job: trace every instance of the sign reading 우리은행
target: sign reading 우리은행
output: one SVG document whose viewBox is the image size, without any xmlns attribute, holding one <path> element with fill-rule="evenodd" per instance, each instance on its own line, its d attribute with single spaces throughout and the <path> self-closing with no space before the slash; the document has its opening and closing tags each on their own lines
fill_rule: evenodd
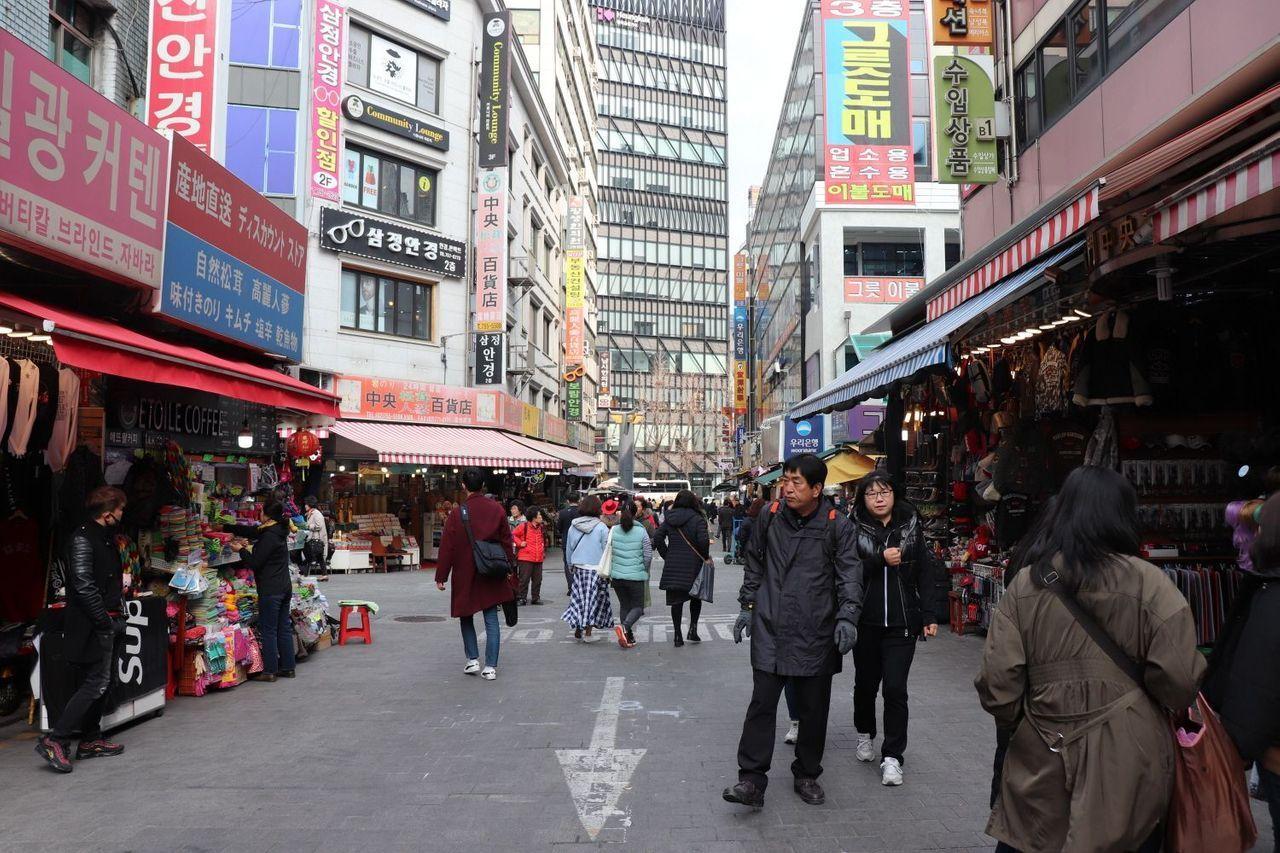
<svg viewBox="0 0 1280 853">
<path fill-rule="evenodd" d="M 509 165 L 508 146 L 511 27 L 509 11 L 487 13 L 484 17 L 484 35 L 482 46 L 480 85 L 480 103 L 481 129 L 479 141 L 479 165 L 482 169 Z"/>
<path fill-rule="evenodd" d="M 216 13 L 222 4 L 215 2 L 173 2 L 169 0 L 151 0 L 147 98 L 147 124 L 161 130 L 170 130 L 185 137 L 204 153 L 212 153 L 216 84 L 218 23 Z"/>
<path fill-rule="evenodd" d="M 914 157 L 910 115 L 908 16 L 908 0 L 823 0 L 822 8 L 825 81 L 825 130 L 824 159 L 825 199 L 828 204 L 915 204 Z"/>
<path fill-rule="evenodd" d="M 26 45 L 11 32 L 0 27 L 0 241 L 6 238 L 38 253 L 124 281 L 158 288 L 161 280 L 168 179 L 167 140 Z"/>
<path fill-rule="evenodd" d="M 994 65 L 991 56 L 938 56 L 934 61 L 936 104 L 934 127 L 937 141 L 938 179 L 941 183 L 987 184 L 997 182 L 999 175 L 995 131 L 995 101 L 992 77 Z"/>
<path fill-rule="evenodd" d="M 507 167 L 481 170 L 478 179 L 477 203 L 475 227 L 476 255 L 475 288 L 475 332 L 504 332 L 506 327 L 507 259 Z"/>
<path fill-rule="evenodd" d="M 344 23 L 345 11 L 342 0 L 315 0 L 315 11 L 312 72 L 312 99 L 309 190 L 313 198 L 336 202 L 340 201 L 340 189 L 338 160 L 340 148 L 341 119 L 339 108 L 341 98 L 344 58 Z"/>
</svg>

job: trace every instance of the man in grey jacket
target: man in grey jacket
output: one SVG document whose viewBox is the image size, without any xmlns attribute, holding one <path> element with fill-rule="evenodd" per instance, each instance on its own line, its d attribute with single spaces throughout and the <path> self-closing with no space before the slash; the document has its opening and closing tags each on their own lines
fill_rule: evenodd
<svg viewBox="0 0 1280 853">
<path fill-rule="evenodd" d="M 821 775 L 833 675 L 841 671 L 842 657 L 853 648 L 863 595 L 863 568 L 858 556 L 855 526 L 822 495 L 827 472 L 825 463 L 809 453 L 787 459 L 781 486 L 784 500 L 767 506 L 753 527 L 739 599 L 742 609 L 734 628 L 734 642 L 750 637 L 754 688 L 738 750 L 739 783 L 723 792 L 725 801 L 761 808 L 775 741 L 777 705 L 786 682 L 793 684 L 799 731 L 792 768 L 795 792 L 808 804 L 822 804 L 826 797 L 817 779 Z"/>
</svg>

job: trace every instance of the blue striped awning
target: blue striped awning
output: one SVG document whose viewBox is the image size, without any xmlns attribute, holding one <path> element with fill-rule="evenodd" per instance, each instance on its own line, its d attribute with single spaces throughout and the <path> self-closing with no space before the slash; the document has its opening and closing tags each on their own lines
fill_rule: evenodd
<svg viewBox="0 0 1280 853">
<path fill-rule="evenodd" d="M 884 396 L 892 384 L 931 367 L 950 364 L 953 360 L 948 338 L 984 315 L 1019 297 L 1025 290 L 1037 284 L 1044 271 L 1083 250 L 1083 243 L 1074 243 L 1025 268 L 936 319 L 902 336 L 894 338 L 849 370 L 799 403 L 788 415 L 794 420 L 823 412 L 848 409 L 865 399 Z"/>
</svg>

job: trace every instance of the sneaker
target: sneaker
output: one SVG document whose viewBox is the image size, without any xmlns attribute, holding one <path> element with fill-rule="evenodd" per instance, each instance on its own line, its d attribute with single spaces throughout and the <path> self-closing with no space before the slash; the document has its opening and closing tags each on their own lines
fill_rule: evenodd
<svg viewBox="0 0 1280 853">
<path fill-rule="evenodd" d="M 476 675 L 480 670 L 480 665 L 478 659 L 469 659 L 464 668 L 464 673 L 470 675 Z"/>
<path fill-rule="evenodd" d="M 626 649 L 630 647 L 628 642 L 627 633 L 623 626 L 617 625 L 614 629 L 620 648 Z"/>
<path fill-rule="evenodd" d="M 899 786 L 903 784 L 903 776 L 901 764 L 897 759 L 890 757 L 884 759 L 880 766 L 882 771 L 882 785 L 887 786 Z"/>
<path fill-rule="evenodd" d="M 486 666 L 480 674 L 482 679 L 491 681 L 496 679 L 496 668 L 494 667 Z"/>
<path fill-rule="evenodd" d="M 547 602 L 543 599 L 538 599 L 528 602 L 532 606 L 540 606 L 545 604 Z"/>
<path fill-rule="evenodd" d="M 296 670 L 291 669 L 289 670 L 280 670 L 276 674 L 278 678 L 296 678 Z"/>
<path fill-rule="evenodd" d="M 592 629 L 588 628 L 584 632 L 582 639 L 584 643 L 594 643 L 599 641 L 599 636 L 592 633 Z"/>
<path fill-rule="evenodd" d="M 697 632 L 696 628 L 690 628 L 687 634 L 687 638 L 688 642 L 695 643 L 700 643 L 701 639 Z"/>
<path fill-rule="evenodd" d="M 637 645 L 634 634 L 629 628 L 625 633 L 626 635 L 628 646 L 629 648 L 633 648 Z"/>
<path fill-rule="evenodd" d="M 806 804 L 813 805 L 822 805 L 825 801 L 825 794 L 821 786 L 816 779 L 809 779 L 795 778 L 793 786 L 794 790 Z"/>
<path fill-rule="evenodd" d="M 858 743 L 856 749 L 856 757 L 858 761 L 865 762 L 869 762 L 873 761 L 875 756 L 874 741 L 874 736 L 859 733 Z"/>
<path fill-rule="evenodd" d="M 797 743 L 798 738 L 799 722 L 791 719 L 789 729 L 783 741 L 788 744 L 793 744 Z"/>
<path fill-rule="evenodd" d="M 100 736 L 91 740 L 84 740 L 79 743 L 75 756 L 76 760 L 83 760 L 91 758 L 113 756 L 122 754 L 125 746 L 108 741 Z"/>
<path fill-rule="evenodd" d="M 516 602 L 518 606 L 522 607 L 527 605 L 527 600 L 523 598 L 518 598 Z"/>
<path fill-rule="evenodd" d="M 724 789 L 722 796 L 726 802 L 739 804 L 756 809 L 762 808 L 764 804 L 764 792 L 753 782 L 746 780 L 742 780 L 732 787 Z"/>
<path fill-rule="evenodd" d="M 71 773 L 74 768 L 67 754 L 66 744 L 47 735 L 40 738 L 35 747 L 35 751 L 55 770 L 61 773 Z"/>
</svg>

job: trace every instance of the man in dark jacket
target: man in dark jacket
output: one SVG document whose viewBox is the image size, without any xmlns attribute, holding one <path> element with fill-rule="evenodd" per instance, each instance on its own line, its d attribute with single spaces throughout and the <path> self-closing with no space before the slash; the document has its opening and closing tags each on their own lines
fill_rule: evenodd
<svg viewBox="0 0 1280 853">
<path fill-rule="evenodd" d="M 251 680 L 273 683 L 278 677 L 293 678 L 296 674 L 295 644 L 291 611 L 292 587 L 288 541 L 288 524 L 283 503 L 274 496 L 266 499 L 263 508 L 263 522 L 255 527 L 226 524 L 225 529 L 251 539 L 251 544 L 247 546 L 239 540 L 233 540 L 230 547 L 241 554 L 242 563 L 253 571 L 258 598 L 258 632 L 261 639 L 264 670 L 249 676 Z"/>
<path fill-rule="evenodd" d="M 67 587 L 64 632 L 64 654 L 73 674 L 75 690 L 49 734 L 39 739 L 35 750 L 56 770 L 67 774 L 73 770 L 69 755 L 69 743 L 78 729 L 80 740 L 75 756 L 76 760 L 121 754 L 125 748 L 104 738 L 100 727 L 107 689 L 110 684 L 115 638 L 124 629 L 125 619 L 121 616 L 122 576 L 121 561 L 113 539 L 113 528 L 119 525 L 126 503 L 125 493 L 117 488 L 104 486 L 92 491 L 87 500 L 88 521 L 75 531 L 69 544 Z"/>
<path fill-rule="evenodd" d="M 572 575 L 570 567 L 567 561 L 567 553 L 563 552 L 569 529 L 575 519 L 579 517 L 579 511 L 578 507 L 579 497 L 578 493 L 569 493 L 567 500 L 569 504 L 558 513 L 556 522 L 557 538 L 561 548 L 564 561 L 564 570 L 568 594 L 572 594 Z"/>
<path fill-rule="evenodd" d="M 787 459 L 781 483 L 785 506 L 775 502 L 764 509 L 753 526 L 739 600 L 742 610 L 733 629 L 735 642 L 750 636 L 754 686 L 738 750 L 739 783 L 723 792 L 725 801 L 761 808 L 775 740 L 776 712 L 781 693 L 787 681 L 793 683 L 800 729 L 792 768 L 795 790 L 805 803 L 821 804 L 826 798 L 817 778 L 821 775 L 833 675 L 841 670 L 841 658 L 853 648 L 862 599 L 862 566 L 857 556 L 855 527 L 822 494 L 827 474 L 826 464 L 809 453 Z"/>
<path fill-rule="evenodd" d="M 722 552 L 728 554 L 732 549 L 732 532 L 735 507 L 733 503 L 733 498 L 727 498 L 718 509 L 716 514 L 722 542 Z"/>
</svg>

